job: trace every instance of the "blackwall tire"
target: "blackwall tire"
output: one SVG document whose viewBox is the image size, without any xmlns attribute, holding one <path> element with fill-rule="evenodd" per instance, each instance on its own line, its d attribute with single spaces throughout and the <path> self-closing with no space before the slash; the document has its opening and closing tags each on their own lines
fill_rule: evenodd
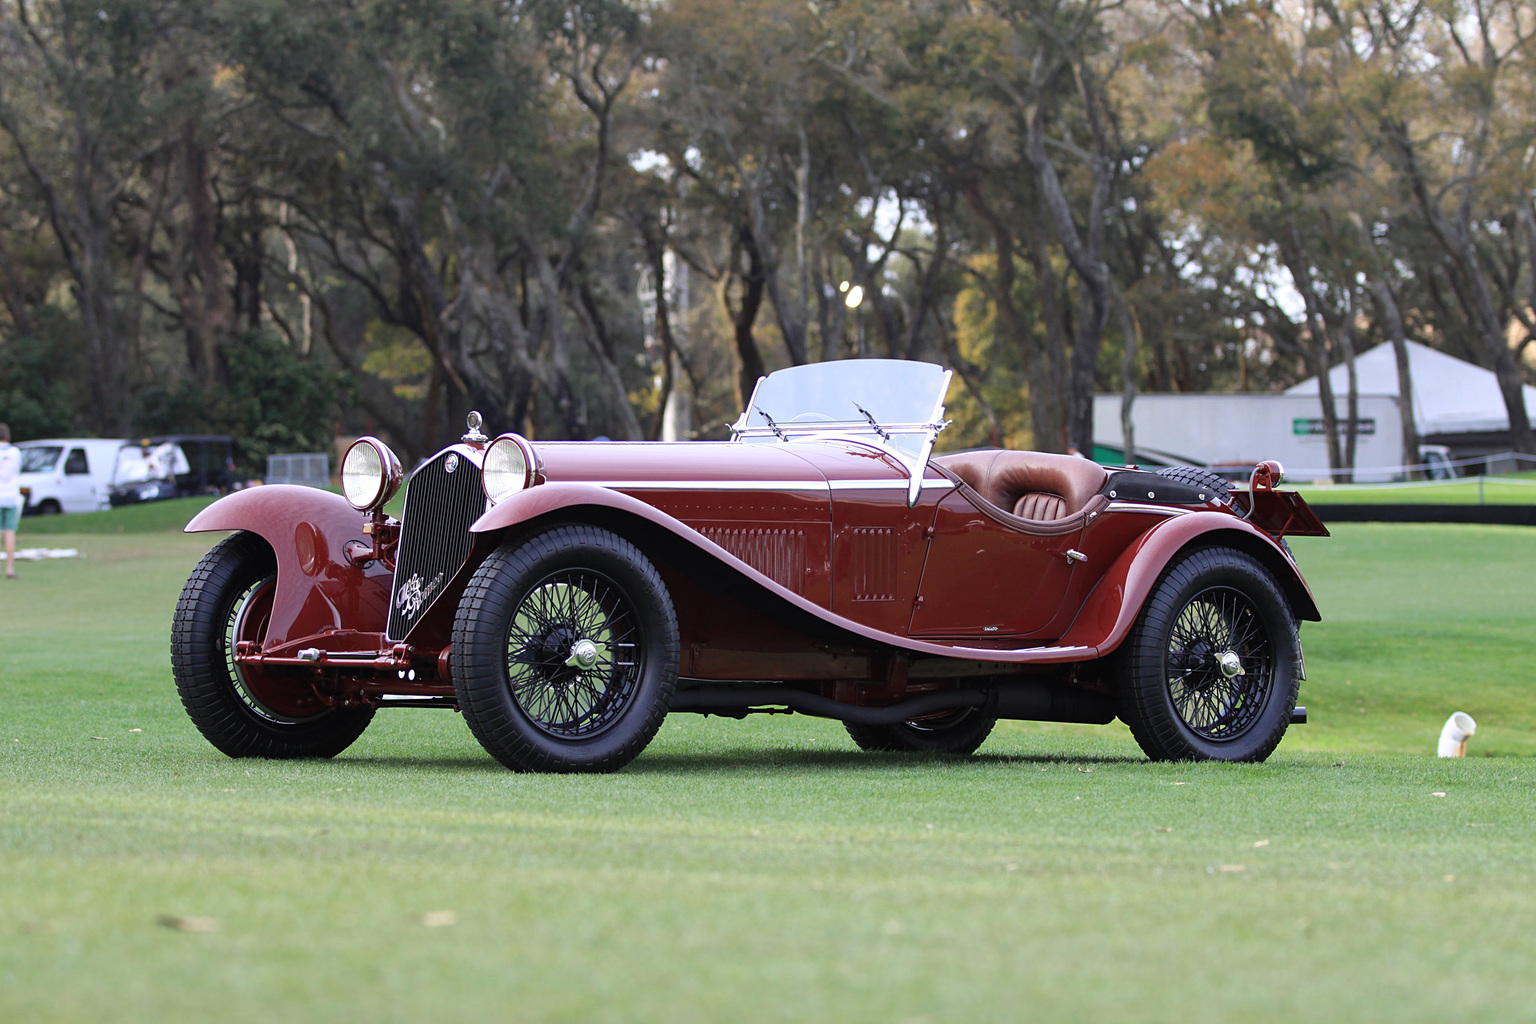
<svg viewBox="0 0 1536 1024">
<path fill-rule="evenodd" d="M 849 735 L 862 750 L 873 752 L 919 752 L 948 754 L 965 756 L 974 753 L 986 739 L 996 724 L 997 718 L 983 714 L 974 708 L 964 708 L 949 715 L 884 726 L 861 725 L 849 722 L 844 723 Z"/>
<path fill-rule="evenodd" d="M 1298 695 L 1300 658 L 1297 626 L 1287 602 L 1270 573 L 1254 557 L 1229 548 L 1211 547 L 1190 552 L 1167 569 L 1145 604 L 1117 657 L 1120 714 L 1149 758 L 1162 761 L 1264 761 L 1285 734 Z"/>
<path fill-rule="evenodd" d="M 1198 467 L 1182 466 L 1174 466 L 1158 470 L 1157 475 L 1173 481 L 1187 484 L 1200 488 L 1209 488 L 1220 500 L 1229 500 L 1232 483 L 1218 473 Z"/>
<path fill-rule="evenodd" d="M 237 639 L 261 640 L 265 635 L 264 600 L 268 608 L 277 566 L 270 546 L 255 534 L 241 531 L 221 541 L 197 564 L 184 589 L 174 612 L 172 638 L 172 671 L 182 703 L 193 723 L 215 748 L 232 757 L 257 757 L 279 759 L 332 757 L 349 747 L 367 727 L 374 713 L 372 708 L 330 709 L 317 705 L 306 711 L 295 707 L 293 701 L 303 701 L 307 684 L 297 677 L 261 676 L 241 670 L 233 661 L 233 647 Z"/>
<path fill-rule="evenodd" d="M 473 574 L 457 609 L 452 642 L 452 675 L 461 710 L 473 734 L 493 757 L 513 770 L 540 772 L 603 772 L 617 770 L 633 760 L 653 738 L 668 711 L 676 686 L 679 661 L 679 631 L 671 599 L 656 569 L 633 544 L 608 531 L 587 525 L 567 524 L 500 546 Z"/>
</svg>

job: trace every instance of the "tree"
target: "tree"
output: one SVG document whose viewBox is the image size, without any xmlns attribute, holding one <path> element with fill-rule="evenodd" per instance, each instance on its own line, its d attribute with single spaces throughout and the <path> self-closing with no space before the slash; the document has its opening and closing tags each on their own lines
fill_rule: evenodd
<svg viewBox="0 0 1536 1024">
<path fill-rule="evenodd" d="M 156 74 L 164 55 L 157 46 L 170 33 L 178 9 L 141 0 L 107 0 L 103 2 L 8 0 L 0 10 L 0 61 L 8 70 L 0 80 L 0 130 L 25 173 L 32 198 L 39 204 L 69 278 L 82 325 L 89 396 L 83 419 L 101 433 L 126 433 L 129 425 L 129 358 L 138 338 L 135 298 L 122 295 L 123 252 L 113 236 L 126 194 L 146 161 L 169 146 L 169 114 L 182 99 L 174 83 L 162 88 Z"/>
</svg>

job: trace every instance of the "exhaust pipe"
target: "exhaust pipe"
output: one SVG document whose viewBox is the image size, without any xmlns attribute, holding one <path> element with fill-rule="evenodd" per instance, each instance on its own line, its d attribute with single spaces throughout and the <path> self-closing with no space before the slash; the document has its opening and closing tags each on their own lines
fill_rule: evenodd
<svg viewBox="0 0 1536 1024">
<path fill-rule="evenodd" d="M 1075 688 L 1053 687 L 1040 682 L 1020 681 L 984 688 L 971 688 L 925 693 L 890 706 L 872 707 L 855 705 L 785 686 L 710 686 L 677 691 L 670 710 L 739 716 L 765 707 L 785 707 L 795 712 L 864 725 L 893 725 L 930 714 L 972 707 L 999 718 L 1096 724 L 1108 724 L 1116 715 L 1114 699 Z"/>
<path fill-rule="evenodd" d="M 1468 738 L 1476 733 L 1476 722 L 1471 716 L 1459 711 L 1452 714 L 1443 727 L 1438 744 L 1438 758 L 1465 757 Z"/>
</svg>

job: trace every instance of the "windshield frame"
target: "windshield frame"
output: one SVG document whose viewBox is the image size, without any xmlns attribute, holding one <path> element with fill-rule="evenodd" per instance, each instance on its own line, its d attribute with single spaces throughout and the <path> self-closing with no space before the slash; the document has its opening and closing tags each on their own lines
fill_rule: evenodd
<svg viewBox="0 0 1536 1024">
<path fill-rule="evenodd" d="M 845 440 L 875 447 L 896 459 L 908 472 L 908 507 L 914 506 L 921 491 L 923 477 L 938 434 L 950 424 L 943 417 L 945 401 L 954 372 L 939 365 L 915 360 L 852 359 L 830 361 L 787 368 L 758 379 L 746 407 L 730 428 L 732 442 L 770 441 L 774 439 L 784 443 L 806 440 Z M 883 421 L 850 400 L 862 417 L 841 420 L 827 418 L 780 421 L 757 404 L 765 383 L 775 374 L 797 371 L 803 374 L 815 367 L 872 363 L 885 364 L 909 364 L 914 369 L 939 370 L 933 403 L 926 419 L 915 421 Z M 747 422 L 755 411 L 767 421 L 760 425 Z M 790 410 L 789 415 L 804 415 Z M 900 445 L 898 438 L 909 442 Z"/>
</svg>

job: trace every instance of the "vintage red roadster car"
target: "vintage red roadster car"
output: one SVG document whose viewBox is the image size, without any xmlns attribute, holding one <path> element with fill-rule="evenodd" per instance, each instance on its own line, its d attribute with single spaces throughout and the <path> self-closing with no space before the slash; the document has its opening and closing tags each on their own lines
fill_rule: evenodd
<svg viewBox="0 0 1536 1024">
<path fill-rule="evenodd" d="M 176 607 L 172 645 L 174 676 L 187 713 L 212 744 L 233 757 L 332 757 L 356 740 L 379 707 L 456 707 L 490 755 L 519 771 L 599 771 L 620 768 L 644 750 L 669 712 L 742 715 L 785 710 L 838 719 L 864 750 L 972 753 L 1000 718 L 1099 723 L 1122 718 L 1151 759 L 1264 760 L 1293 721 L 1303 665 L 1297 622 L 1320 613 L 1282 537 L 1328 533 L 1297 494 L 1278 490 L 1279 465 L 1258 465 L 1246 491 L 1200 469 L 1107 469 L 1082 458 L 1017 450 L 933 455 L 950 374 L 935 364 L 860 359 L 795 367 L 762 378 L 727 443 L 532 442 L 512 432 L 488 439 L 472 414 L 468 433 L 413 472 L 399 522 L 383 511 L 404 477 L 399 461 L 379 439 L 363 437 L 348 450 L 342 469 L 344 495 L 276 485 L 231 494 L 198 514 L 187 531 L 232 531 L 196 567 Z"/>
</svg>

